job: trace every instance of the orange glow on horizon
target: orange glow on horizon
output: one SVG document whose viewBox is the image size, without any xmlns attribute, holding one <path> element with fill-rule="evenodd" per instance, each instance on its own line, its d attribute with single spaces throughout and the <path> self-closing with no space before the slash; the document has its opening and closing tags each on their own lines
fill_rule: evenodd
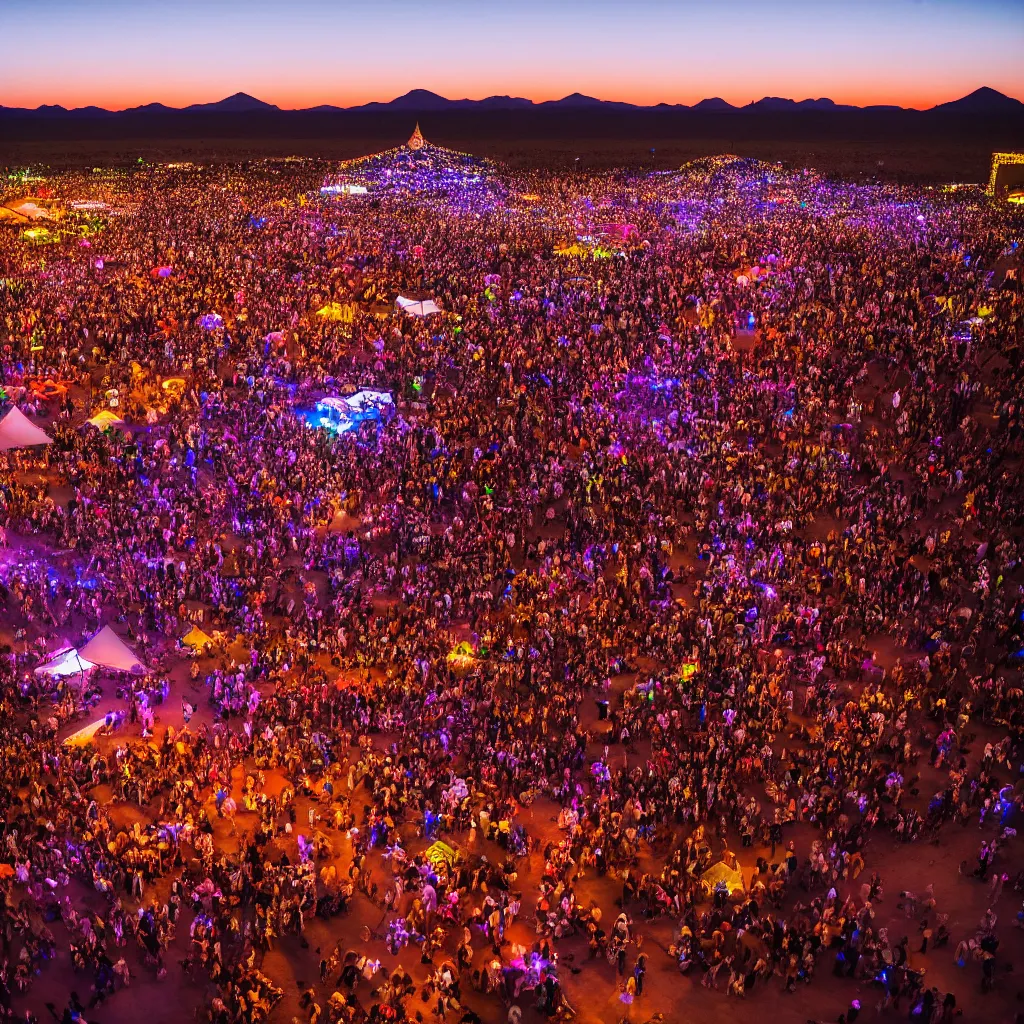
<svg viewBox="0 0 1024 1024">
<path fill-rule="evenodd" d="M 287 110 L 325 104 L 344 107 L 391 100 L 417 87 L 454 100 L 506 94 L 543 102 L 573 93 L 643 105 L 693 103 L 717 96 L 740 108 L 765 96 L 830 99 L 839 104 L 926 108 L 963 97 L 983 85 L 1024 100 L 1024 8 L 1019 0 L 843 0 L 732 0 L 728 7 L 710 0 L 634 0 L 626 5 L 600 0 L 520 0 L 483 9 L 471 0 L 376 0 L 373 4 L 339 3 L 334 0 L 179 0 L 173 5 L 110 0 L 95 5 L 60 0 L 60 16 L 45 19 L 45 47 L 11 46 L 6 54 L 0 103 L 31 108 L 45 103 L 118 109 L 156 102 L 175 107 L 214 102 L 241 91 Z M 41 8 L 58 0 L 11 0 L 5 5 L 9 38 L 39 38 Z"/>
<path fill-rule="evenodd" d="M 42 105 L 59 105 L 68 108 L 91 106 L 117 111 L 153 103 L 180 108 L 191 104 L 215 102 L 239 91 L 286 110 L 325 105 L 350 107 L 372 102 L 387 102 L 415 88 L 423 88 L 449 99 L 481 99 L 494 95 L 508 95 L 529 99 L 536 103 L 560 99 L 575 91 L 602 100 L 633 103 L 639 106 L 652 106 L 661 103 L 691 106 L 706 98 L 719 97 L 739 108 L 767 96 L 776 96 L 795 100 L 829 98 L 838 104 L 862 107 L 873 105 L 894 105 L 910 109 L 924 110 L 961 97 L 980 86 L 968 85 L 950 89 L 949 83 L 894 95 L 879 89 L 795 90 L 791 88 L 709 90 L 700 94 L 673 95 L 649 89 L 612 91 L 606 88 L 590 89 L 584 85 L 556 90 L 540 87 L 533 89 L 502 88 L 467 92 L 440 87 L 420 86 L 397 87 L 388 94 L 363 88 L 340 95 L 281 89 L 280 84 L 267 82 L 264 89 L 257 83 L 212 93 L 193 86 L 160 91 L 159 95 L 133 94 L 124 92 L 84 91 L 56 88 L 49 96 L 41 97 L 36 93 L 14 89 L 5 94 L 3 106 L 33 108 Z M 1001 90 L 1014 96 L 1011 85 Z"/>
</svg>

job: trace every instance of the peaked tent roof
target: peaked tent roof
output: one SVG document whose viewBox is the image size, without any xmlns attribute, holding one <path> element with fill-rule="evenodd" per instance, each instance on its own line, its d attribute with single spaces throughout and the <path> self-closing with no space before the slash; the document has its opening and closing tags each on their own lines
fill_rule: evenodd
<svg viewBox="0 0 1024 1024">
<path fill-rule="evenodd" d="M 124 420 L 108 409 L 102 409 L 85 421 L 87 423 L 102 430 L 116 425 L 123 424 Z"/>
<path fill-rule="evenodd" d="M 19 448 L 50 444 L 53 439 L 44 431 L 29 420 L 16 406 L 12 406 L 0 422 L 0 451 L 6 451 Z"/>
<path fill-rule="evenodd" d="M 725 862 L 720 861 L 708 868 L 701 876 L 701 881 L 710 888 L 714 888 L 718 883 L 723 883 L 727 886 L 730 893 L 745 890 L 742 874 L 737 868 L 730 868 Z"/>
<path fill-rule="evenodd" d="M 140 673 L 146 671 L 145 666 L 141 663 L 128 645 L 109 626 L 105 626 L 79 649 L 79 656 L 101 666 L 128 672 Z"/>
<path fill-rule="evenodd" d="M 433 843 L 426 853 L 427 858 L 433 862 L 442 860 L 450 865 L 454 864 L 457 859 L 457 852 L 448 844 L 440 840 Z"/>
<path fill-rule="evenodd" d="M 189 632 L 182 638 L 182 643 L 196 649 L 200 649 L 214 642 L 212 638 L 197 626 L 193 626 Z"/>
<path fill-rule="evenodd" d="M 48 661 L 34 669 L 34 673 L 60 677 L 70 676 L 82 672 L 86 672 L 95 667 L 93 663 L 80 657 L 78 651 L 72 646 L 60 652 Z"/>
</svg>

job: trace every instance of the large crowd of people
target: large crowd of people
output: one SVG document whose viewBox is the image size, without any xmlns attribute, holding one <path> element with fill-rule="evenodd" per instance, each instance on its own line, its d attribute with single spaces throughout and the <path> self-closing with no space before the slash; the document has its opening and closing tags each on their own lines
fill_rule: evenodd
<svg viewBox="0 0 1024 1024">
<path fill-rule="evenodd" d="M 0 370 L 6 397 L 53 439 L 0 455 L 0 751 L 4 772 L 0 850 L 0 1006 L 6 1019 L 255 1021 L 698 1020 L 725 999 L 737 1017 L 796 993 L 783 1018 L 853 1021 L 873 1012 L 925 1022 L 1014 1019 L 1022 770 L 1024 301 L 1018 280 L 1021 215 L 978 193 L 848 182 L 733 157 L 699 161 L 673 174 L 514 172 L 416 142 L 325 176 L 317 161 L 144 167 L 48 177 L 46 235 L 0 224 Z M 95 666 L 60 676 L 35 669 L 107 625 L 135 652 L 144 671 Z M 317 402 L 368 388 L 394 400 L 349 423 L 320 422 Z M 430 316 L 396 306 L 396 296 L 437 303 Z"/>
</svg>

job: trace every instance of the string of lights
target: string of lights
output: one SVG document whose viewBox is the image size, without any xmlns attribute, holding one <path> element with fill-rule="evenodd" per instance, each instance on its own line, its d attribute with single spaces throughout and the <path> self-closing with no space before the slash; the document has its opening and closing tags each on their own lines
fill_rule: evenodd
<svg viewBox="0 0 1024 1024">
<path fill-rule="evenodd" d="M 997 152 L 993 154 L 989 182 L 988 181 L 987 191 L 989 195 L 995 195 L 997 177 L 1000 169 L 1005 166 L 1009 166 L 1024 165 L 1024 153 L 1014 152 Z"/>
</svg>

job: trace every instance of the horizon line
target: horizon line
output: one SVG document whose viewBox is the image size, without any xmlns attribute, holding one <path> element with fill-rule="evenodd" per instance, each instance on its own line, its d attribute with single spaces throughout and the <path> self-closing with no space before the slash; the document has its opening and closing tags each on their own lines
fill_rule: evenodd
<svg viewBox="0 0 1024 1024">
<path fill-rule="evenodd" d="M 57 102 L 44 102 L 32 107 L 0 104 L 0 109 L 19 109 L 33 111 L 49 107 L 59 107 L 70 112 L 93 108 L 114 114 L 130 112 L 151 106 L 162 106 L 174 111 L 184 112 L 193 107 L 214 106 L 238 97 L 244 97 L 287 114 L 309 111 L 324 107 L 332 107 L 340 111 L 355 111 L 373 104 L 388 106 L 412 94 L 425 93 L 449 103 L 469 102 L 478 103 L 493 99 L 506 99 L 524 102 L 535 107 L 579 97 L 605 104 L 621 104 L 642 109 L 652 109 L 662 106 L 692 109 L 699 104 L 711 100 L 722 100 L 738 111 L 766 100 L 777 99 L 796 103 L 829 101 L 840 107 L 854 107 L 860 109 L 875 107 L 891 107 L 906 111 L 923 112 L 970 96 L 982 90 L 989 90 L 1008 99 L 1023 102 L 1017 98 L 985 85 L 981 85 L 967 93 L 949 100 L 941 100 L 929 106 L 904 106 L 900 103 L 879 101 L 864 103 L 855 103 L 826 96 L 808 96 L 798 100 L 791 97 L 768 93 L 742 104 L 733 103 L 720 96 L 704 96 L 690 103 L 664 100 L 649 103 L 599 97 L 575 91 L 559 96 L 539 100 L 509 93 L 492 93 L 479 98 L 464 96 L 452 98 L 422 87 L 416 87 L 387 100 L 373 100 L 347 105 L 323 101 L 303 106 L 286 107 L 264 100 L 244 90 L 239 90 L 220 99 L 209 101 L 197 101 L 178 106 L 158 100 L 151 100 L 122 107 L 105 107 L 97 103 L 87 103 L 77 106 L 70 106 Z"/>
</svg>

